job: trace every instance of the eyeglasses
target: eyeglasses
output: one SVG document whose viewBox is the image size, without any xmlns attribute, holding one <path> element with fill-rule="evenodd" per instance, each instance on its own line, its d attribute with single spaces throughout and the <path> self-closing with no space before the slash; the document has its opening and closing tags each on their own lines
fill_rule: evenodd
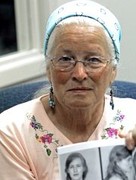
<svg viewBox="0 0 136 180">
<path fill-rule="evenodd" d="M 87 70 L 92 73 L 95 73 L 102 70 L 107 64 L 111 62 L 111 60 L 100 56 L 91 56 L 83 60 L 76 60 L 75 58 L 68 56 L 65 55 L 60 57 L 55 57 L 50 59 L 55 69 L 62 71 L 67 71 L 67 72 L 72 70 L 78 62 L 79 63 L 83 63 L 83 64 L 86 69 Z"/>
</svg>

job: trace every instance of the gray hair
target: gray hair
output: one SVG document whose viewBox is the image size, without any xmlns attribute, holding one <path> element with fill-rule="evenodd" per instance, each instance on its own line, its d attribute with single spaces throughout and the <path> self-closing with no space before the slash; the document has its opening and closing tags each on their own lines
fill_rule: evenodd
<svg viewBox="0 0 136 180">
<path fill-rule="evenodd" d="M 115 67 L 117 67 L 117 66 L 119 59 L 116 58 L 115 49 L 114 45 L 113 44 L 112 40 L 105 28 L 98 22 L 95 20 L 90 18 L 84 17 L 80 16 L 82 17 L 71 17 L 64 20 L 59 23 L 54 30 L 59 27 L 63 26 L 67 24 L 75 23 L 78 24 L 82 24 L 82 23 L 90 25 L 95 27 L 99 27 L 103 30 L 106 37 L 106 38 L 110 52 L 112 61 L 112 65 Z M 54 33 L 52 33 L 50 37 L 47 50 L 47 55 L 48 53 L 48 51 L 52 42 L 52 37 Z"/>
</svg>

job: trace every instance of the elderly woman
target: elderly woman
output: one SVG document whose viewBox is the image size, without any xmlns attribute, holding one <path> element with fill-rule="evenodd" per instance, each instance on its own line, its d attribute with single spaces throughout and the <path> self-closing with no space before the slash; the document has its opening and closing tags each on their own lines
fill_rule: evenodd
<svg viewBox="0 0 136 180">
<path fill-rule="evenodd" d="M 135 113 L 136 101 L 131 99 L 125 99 L 113 98 L 113 93 L 111 88 L 110 96 L 105 95 L 107 90 L 112 84 L 116 76 L 120 53 L 120 49 L 121 29 L 118 21 L 114 15 L 106 8 L 92 1 L 86 0 L 70 1 L 54 11 L 48 20 L 45 38 L 45 44 L 44 48 L 47 65 L 47 73 L 51 86 L 49 94 L 46 94 L 41 97 L 12 108 L 4 112 L 0 116 L 0 173 L 1 179 L 5 179 L 54 180 L 59 180 L 57 152 L 57 147 L 68 144 L 99 139 L 118 138 L 120 133 L 123 129 L 130 133 L 126 134 L 120 134 L 121 137 L 126 137 L 128 148 L 132 149 L 135 145 L 135 130 L 130 131 L 134 126 L 135 122 Z"/>
</svg>

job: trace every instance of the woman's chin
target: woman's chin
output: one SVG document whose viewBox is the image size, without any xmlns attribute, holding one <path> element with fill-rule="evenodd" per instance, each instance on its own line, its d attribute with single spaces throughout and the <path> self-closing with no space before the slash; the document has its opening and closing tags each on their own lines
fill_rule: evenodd
<svg viewBox="0 0 136 180">
<path fill-rule="evenodd" d="M 68 102 L 65 104 L 67 107 L 76 109 L 76 108 L 80 109 L 81 108 L 86 108 L 90 106 L 90 103 L 88 102 L 86 102 L 82 100 L 78 100 L 76 101 Z"/>
</svg>

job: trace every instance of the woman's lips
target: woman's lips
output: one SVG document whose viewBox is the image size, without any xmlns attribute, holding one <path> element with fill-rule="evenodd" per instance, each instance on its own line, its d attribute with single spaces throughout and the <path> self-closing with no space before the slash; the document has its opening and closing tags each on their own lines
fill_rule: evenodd
<svg viewBox="0 0 136 180">
<path fill-rule="evenodd" d="M 67 90 L 69 91 L 67 92 L 80 93 L 84 93 L 92 90 L 92 88 L 84 87 L 75 87 Z"/>
<path fill-rule="evenodd" d="M 84 87 L 75 87 L 67 90 L 70 91 L 88 91 L 92 90 L 92 88 Z"/>
</svg>

